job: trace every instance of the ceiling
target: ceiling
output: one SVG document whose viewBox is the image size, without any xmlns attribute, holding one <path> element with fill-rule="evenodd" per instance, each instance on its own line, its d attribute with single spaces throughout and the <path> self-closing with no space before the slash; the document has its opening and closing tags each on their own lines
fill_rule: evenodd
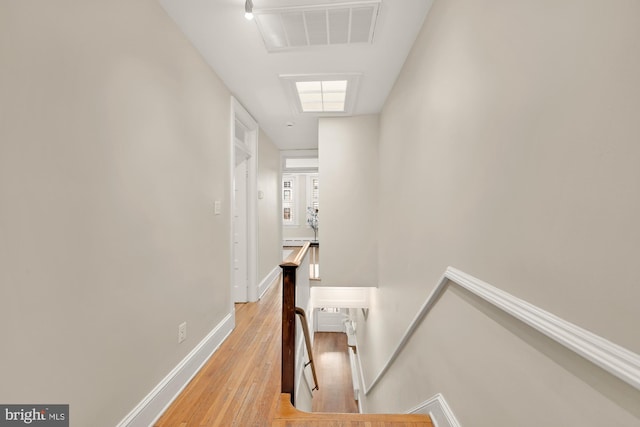
<svg viewBox="0 0 640 427">
<path fill-rule="evenodd" d="M 254 117 L 262 129 L 280 149 L 315 149 L 318 143 L 318 115 L 304 114 L 298 112 L 291 96 L 280 76 L 291 74 L 339 74 L 360 73 L 357 95 L 352 111 L 352 115 L 379 113 L 390 91 L 429 10 L 432 0 L 381 0 L 372 43 L 318 46 L 268 53 L 255 20 L 250 21 L 244 18 L 244 0 L 159 0 L 164 8 L 238 100 Z M 265 9 L 322 4 L 331 5 L 358 2 L 346 0 L 253 0 L 255 13 Z"/>
</svg>

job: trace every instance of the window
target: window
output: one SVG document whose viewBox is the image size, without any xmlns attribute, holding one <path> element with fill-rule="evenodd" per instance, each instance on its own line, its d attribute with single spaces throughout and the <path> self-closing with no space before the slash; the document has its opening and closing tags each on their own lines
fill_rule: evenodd
<svg viewBox="0 0 640 427">
<path fill-rule="evenodd" d="M 281 195 L 282 199 L 282 224 L 286 226 L 297 226 L 302 228 L 306 228 L 310 227 L 308 220 L 310 217 L 309 209 L 319 210 L 319 175 L 316 173 L 305 173 L 287 174 L 283 174 Z"/>
<path fill-rule="evenodd" d="M 312 208 L 315 210 L 319 210 L 319 178 L 317 174 L 312 174 L 308 176 L 307 201 L 307 206 Z"/>
<path fill-rule="evenodd" d="M 296 225 L 295 205 L 296 201 L 295 192 L 295 186 L 296 180 L 293 175 L 283 175 L 282 190 L 282 221 L 284 225 Z"/>
<path fill-rule="evenodd" d="M 285 158 L 285 169 L 292 171 L 297 171 L 318 170 L 318 159 L 316 154 L 316 157 L 291 157 Z"/>
</svg>

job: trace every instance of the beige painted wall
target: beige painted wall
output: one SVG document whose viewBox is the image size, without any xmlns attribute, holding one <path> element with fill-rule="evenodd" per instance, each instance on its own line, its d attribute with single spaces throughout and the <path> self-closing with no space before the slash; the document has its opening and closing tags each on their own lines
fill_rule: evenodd
<svg viewBox="0 0 640 427">
<path fill-rule="evenodd" d="M 154 0 L 102 2 L 9 0 L 0 3 L 0 260 L 0 320 L 3 330 L 0 370 L 0 403 L 70 403 L 72 426 L 114 426 L 230 312 L 229 265 L 229 92 Z M 185 320 L 188 324 L 188 340 L 177 344 L 177 325 Z M 222 215 L 213 216 L 213 200 L 222 200 Z"/>
<path fill-rule="evenodd" d="M 280 210 L 280 151 L 267 136 L 260 130 L 258 145 L 258 191 L 263 192 L 263 198 L 258 200 L 258 214 L 259 218 L 258 231 L 258 282 L 262 280 L 275 268 L 282 262 L 282 250 L 281 223 L 279 214 Z"/>
<path fill-rule="evenodd" d="M 320 118 L 319 123 L 319 163 L 321 194 L 320 200 L 319 233 L 322 254 L 321 267 L 322 284 L 330 286 L 376 286 L 377 282 L 377 223 L 378 125 L 378 115 L 367 115 L 347 118 Z"/>
<path fill-rule="evenodd" d="M 436 0 L 380 118 L 380 230 L 379 283 L 366 323 L 361 317 L 357 331 L 367 384 L 373 380 L 418 309 L 449 264 L 619 344 L 639 354 L 640 248 L 640 167 L 640 92 L 639 77 L 640 3 L 617 0 L 605 3 L 593 0 L 523 1 Z M 368 398 L 369 411 L 405 410 L 441 391 L 464 426 L 640 426 L 640 393 L 454 286 L 443 296 L 391 370 Z"/>
</svg>

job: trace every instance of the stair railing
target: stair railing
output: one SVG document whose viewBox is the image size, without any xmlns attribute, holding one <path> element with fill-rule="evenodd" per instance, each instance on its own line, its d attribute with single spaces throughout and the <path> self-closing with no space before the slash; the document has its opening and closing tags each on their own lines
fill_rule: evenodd
<svg viewBox="0 0 640 427">
<path fill-rule="evenodd" d="M 289 255 L 280 266 L 282 269 L 282 331 L 281 392 L 291 395 L 291 403 L 295 405 L 295 376 L 296 362 L 295 358 L 296 348 L 296 284 L 297 280 L 309 280 L 309 271 L 301 271 L 298 276 L 298 268 L 302 265 L 303 261 L 309 250 L 310 243 L 306 242 L 297 252 L 295 251 Z"/>
<path fill-rule="evenodd" d="M 307 352 L 309 357 L 309 361 L 305 365 L 305 369 L 310 364 L 315 387 L 311 390 L 318 390 L 319 386 L 317 377 L 313 355 L 313 351 L 312 347 L 306 314 L 304 310 L 299 307 L 295 307 L 295 313 L 299 316 L 302 325 Z"/>
<path fill-rule="evenodd" d="M 369 386 L 365 386 L 364 395 L 369 394 L 385 374 L 402 351 L 413 334 L 431 309 L 439 299 L 450 283 L 460 286 L 569 349 L 580 355 L 640 391 L 640 355 L 633 352 L 514 296 L 459 270 L 449 266 L 438 283 L 420 309 L 412 321 L 393 352 L 381 370 Z"/>
</svg>

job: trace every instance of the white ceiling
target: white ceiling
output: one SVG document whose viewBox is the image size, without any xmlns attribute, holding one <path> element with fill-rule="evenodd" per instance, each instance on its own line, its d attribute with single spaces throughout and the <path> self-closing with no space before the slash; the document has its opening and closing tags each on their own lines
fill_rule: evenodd
<svg viewBox="0 0 640 427">
<path fill-rule="evenodd" d="M 379 113 L 431 6 L 433 0 L 382 0 L 372 44 L 321 46 L 282 52 L 268 53 L 255 22 L 244 19 L 244 0 L 159 0 L 169 14 L 235 96 L 254 117 L 267 135 L 280 149 L 306 149 L 317 148 L 318 134 L 317 116 L 298 114 L 279 76 L 285 74 L 297 74 L 362 73 L 353 115 Z M 345 3 L 349 0 L 253 0 L 255 10 L 262 9 L 303 5 Z M 288 127 L 286 122 L 294 122 L 294 127 Z"/>
</svg>

